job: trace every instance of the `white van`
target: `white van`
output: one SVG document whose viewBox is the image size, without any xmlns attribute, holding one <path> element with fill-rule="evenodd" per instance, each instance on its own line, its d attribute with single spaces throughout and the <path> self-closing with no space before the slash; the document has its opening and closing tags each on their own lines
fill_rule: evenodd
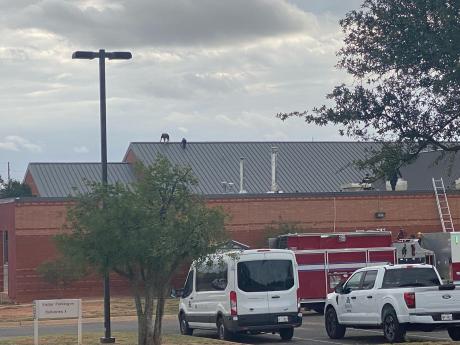
<svg viewBox="0 0 460 345">
<path fill-rule="evenodd" d="M 261 249 L 224 253 L 210 256 L 208 260 L 201 264 L 193 263 L 187 277 L 183 291 L 180 292 L 179 319 L 181 333 L 185 335 L 192 335 L 194 329 L 216 329 L 220 339 L 230 339 L 237 333 L 243 333 L 278 332 L 283 340 L 290 340 L 293 336 L 293 328 L 301 325 L 302 321 L 299 302 L 297 297 L 298 283 L 297 263 L 293 252 L 289 250 L 273 249 Z"/>
</svg>

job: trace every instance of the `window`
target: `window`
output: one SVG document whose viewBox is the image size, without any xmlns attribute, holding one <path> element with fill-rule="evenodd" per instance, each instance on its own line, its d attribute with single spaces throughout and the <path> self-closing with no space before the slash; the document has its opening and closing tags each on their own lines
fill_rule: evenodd
<svg viewBox="0 0 460 345">
<path fill-rule="evenodd" d="M 191 270 L 188 275 L 185 283 L 183 291 L 182 298 L 186 298 L 187 297 L 192 293 L 193 289 L 193 279 L 194 273 L 193 275 L 193 270 Z"/>
<path fill-rule="evenodd" d="M 239 262 L 237 266 L 237 270 L 238 288 L 246 292 L 279 291 L 288 290 L 294 286 L 294 278 L 292 260 L 257 260 L 253 261 Z"/>
<path fill-rule="evenodd" d="M 196 279 L 196 291 L 221 291 L 226 289 L 227 285 L 227 276 L 228 268 L 227 264 L 222 262 L 223 263 L 212 264 L 214 265 L 208 265 L 204 263 L 198 266 L 196 272 L 197 272 Z"/>
<path fill-rule="evenodd" d="M 382 288 L 409 287 L 436 286 L 438 286 L 441 284 L 438 277 L 435 272 L 432 268 L 399 268 L 397 269 L 390 269 L 386 270 L 385 274 L 383 279 Z"/>
<path fill-rule="evenodd" d="M 362 284 L 362 289 L 366 290 L 371 289 L 374 287 L 375 282 L 377 275 L 378 270 L 372 270 L 370 271 L 366 271 L 365 274 Z"/>
<path fill-rule="evenodd" d="M 363 274 L 363 272 L 357 272 L 359 273 L 355 273 L 347 282 L 345 286 L 345 288 L 349 289 L 351 291 L 359 290 L 360 288 L 360 284 Z"/>
</svg>

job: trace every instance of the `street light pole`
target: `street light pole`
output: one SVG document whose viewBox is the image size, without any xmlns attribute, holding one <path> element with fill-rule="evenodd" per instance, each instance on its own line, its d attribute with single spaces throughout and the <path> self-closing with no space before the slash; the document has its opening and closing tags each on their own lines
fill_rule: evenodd
<svg viewBox="0 0 460 345">
<path fill-rule="evenodd" d="M 102 183 L 104 187 L 108 185 L 107 160 L 107 142 L 106 119 L 106 98 L 105 75 L 105 59 L 122 59 L 124 60 L 131 59 L 132 55 L 130 52 L 107 52 L 103 49 L 101 49 L 97 52 L 79 51 L 72 53 L 72 59 L 89 59 L 91 60 L 98 57 L 99 61 L 99 74 L 100 96 L 100 111 L 101 149 Z M 110 283 L 109 274 L 108 272 L 104 274 L 104 324 L 105 332 L 104 337 L 99 338 L 101 343 L 115 343 L 115 338 L 111 336 L 110 303 Z"/>
</svg>

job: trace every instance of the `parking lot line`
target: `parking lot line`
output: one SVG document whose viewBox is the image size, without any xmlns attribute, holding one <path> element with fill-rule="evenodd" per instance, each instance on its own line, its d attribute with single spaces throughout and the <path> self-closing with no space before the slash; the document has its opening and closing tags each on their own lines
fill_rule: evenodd
<svg viewBox="0 0 460 345">
<path fill-rule="evenodd" d="M 331 344 L 336 344 L 343 345 L 343 343 L 330 341 L 323 340 L 312 338 L 292 337 L 294 338 L 292 339 L 305 340 L 315 342 Z"/>
<path fill-rule="evenodd" d="M 413 333 L 411 334 L 410 331 L 407 335 L 410 337 L 412 334 L 412 336 L 417 337 L 430 339 L 441 340 L 451 340 L 450 338 L 444 337 L 438 337 L 423 335 L 421 335 L 417 333 Z M 355 331 L 369 332 L 373 333 L 382 334 L 383 337 L 383 332 L 380 330 L 359 329 L 352 329 Z"/>
</svg>

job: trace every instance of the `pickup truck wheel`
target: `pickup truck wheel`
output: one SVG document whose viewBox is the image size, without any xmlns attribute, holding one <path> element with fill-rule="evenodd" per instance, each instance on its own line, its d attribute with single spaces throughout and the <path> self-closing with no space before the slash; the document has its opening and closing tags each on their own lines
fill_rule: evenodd
<svg viewBox="0 0 460 345">
<path fill-rule="evenodd" d="M 327 309 L 325 317 L 325 326 L 328 336 L 332 339 L 340 339 L 344 337 L 346 331 L 346 327 L 340 324 L 339 324 L 337 316 L 335 309 L 332 307 Z"/>
<path fill-rule="evenodd" d="M 280 336 L 282 340 L 287 341 L 291 340 L 293 336 L 294 332 L 294 330 L 291 326 L 290 328 L 284 328 L 280 329 Z"/>
<path fill-rule="evenodd" d="M 193 329 L 189 327 L 188 322 L 187 322 L 184 314 L 181 314 L 179 319 L 180 325 L 180 331 L 182 335 L 189 335 L 189 336 L 193 335 Z"/>
<path fill-rule="evenodd" d="M 234 333 L 230 331 L 226 328 L 224 323 L 222 317 L 219 317 L 217 321 L 217 328 L 218 338 L 221 340 L 232 340 L 234 337 Z"/>
<path fill-rule="evenodd" d="M 404 342 L 405 340 L 406 328 L 398 322 L 397 316 L 395 312 L 392 308 L 388 308 L 384 311 L 383 320 L 383 332 L 386 339 L 391 343 L 395 343 Z"/>
<path fill-rule="evenodd" d="M 453 341 L 459 341 L 460 339 L 460 327 L 451 327 L 447 329 L 449 335 Z"/>
</svg>

